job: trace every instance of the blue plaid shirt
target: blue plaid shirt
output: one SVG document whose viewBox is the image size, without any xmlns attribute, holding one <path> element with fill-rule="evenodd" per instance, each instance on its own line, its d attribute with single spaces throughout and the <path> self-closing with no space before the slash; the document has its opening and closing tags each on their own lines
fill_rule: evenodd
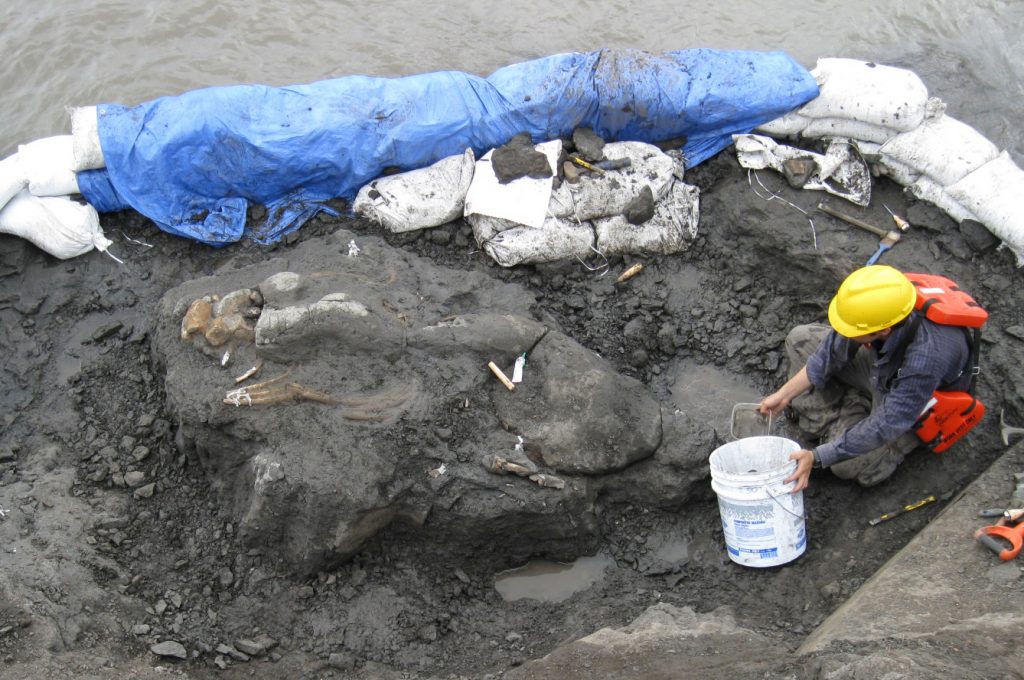
<svg viewBox="0 0 1024 680">
<path fill-rule="evenodd" d="M 868 417 L 844 431 L 839 437 L 814 449 L 823 467 L 862 455 L 898 438 L 913 428 L 935 390 L 967 390 L 971 377 L 967 366 L 970 361 L 970 349 L 963 328 L 938 324 L 922 318 L 915 334 L 911 332 L 915 311 L 911 316 L 895 327 L 892 334 L 885 341 L 865 348 L 831 330 L 807 362 L 807 375 L 813 385 L 820 389 L 854 358 L 856 351 L 870 351 L 872 359 L 871 384 L 873 390 L 879 397 Z M 901 362 L 899 348 L 906 346 Z"/>
</svg>

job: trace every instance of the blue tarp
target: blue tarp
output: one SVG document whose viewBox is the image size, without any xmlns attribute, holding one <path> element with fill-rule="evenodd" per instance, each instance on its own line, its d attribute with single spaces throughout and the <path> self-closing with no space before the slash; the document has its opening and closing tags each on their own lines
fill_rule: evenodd
<svg viewBox="0 0 1024 680">
<path fill-rule="evenodd" d="M 471 148 L 479 155 L 525 131 L 537 142 L 569 136 L 576 127 L 589 127 L 608 141 L 661 141 L 685 136 L 686 165 L 691 168 L 729 146 L 733 133 L 744 133 L 817 97 L 818 87 L 810 73 L 784 53 L 695 49 L 658 53 L 623 49 L 561 54 L 508 66 L 485 78 L 451 70 L 396 78 L 352 76 L 289 87 L 250 85 L 202 89 L 129 107 L 109 103 L 98 107 L 99 136 L 107 167 L 77 175 L 84 196 L 100 213 L 133 208 L 169 232 L 218 246 L 246 237 L 269 243 L 300 227 L 332 197 L 352 198 L 361 186 L 392 168 L 410 171 Z M 246 212 L 250 204 L 266 205 L 266 220 L 251 233 L 244 233 Z"/>
</svg>

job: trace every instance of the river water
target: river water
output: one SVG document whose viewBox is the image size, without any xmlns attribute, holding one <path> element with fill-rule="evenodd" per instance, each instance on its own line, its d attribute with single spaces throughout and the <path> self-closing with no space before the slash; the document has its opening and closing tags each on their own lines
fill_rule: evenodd
<svg viewBox="0 0 1024 680">
<path fill-rule="evenodd" d="M 65 107 L 107 103 L 132 104 L 201 87 L 245 83 L 285 85 L 353 74 L 396 76 L 450 69 L 485 75 L 504 65 L 556 53 L 612 47 L 661 51 L 695 47 L 785 51 L 809 69 L 819 57 L 853 57 L 909 68 L 920 74 L 931 94 L 946 101 L 948 114 L 975 127 L 1024 167 L 1024 140 L 1018 112 L 1024 97 L 1024 3 L 1017 0 L 862 0 L 854 3 L 817 0 L 687 2 L 678 0 L 567 0 L 560 2 L 493 0 L 388 0 L 378 3 L 319 0 L 73 0 L 7 2 L 0 23 L 0 89 L 4 94 L 0 158 L 15 152 L 18 144 L 71 131 Z"/>
</svg>

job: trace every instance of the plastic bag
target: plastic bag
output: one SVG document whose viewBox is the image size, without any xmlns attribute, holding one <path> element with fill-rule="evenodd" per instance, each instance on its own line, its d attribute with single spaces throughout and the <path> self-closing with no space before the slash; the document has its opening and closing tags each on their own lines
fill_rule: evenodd
<svg viewBox="0 0 1024 680">
<path fill-rule="evenodd" d="M 800 187 L 805 189 L 820 190 L 846 199 L 857 205 L 866 206 L 871 202 L 872 178 L 867 164 L 855 146 L 847 140 L 834 140 L 830 142 L 824 155 L 801 149 L 778 144 L 770 138 L 760 135 L 734 135 L 737 157 L 741 167 L 753 169 L 770 168 L 785 175 L 785 162 L 793 160 L 808 160 L 813 162 L 813 170 L 804 180 Z"/>
</svg>

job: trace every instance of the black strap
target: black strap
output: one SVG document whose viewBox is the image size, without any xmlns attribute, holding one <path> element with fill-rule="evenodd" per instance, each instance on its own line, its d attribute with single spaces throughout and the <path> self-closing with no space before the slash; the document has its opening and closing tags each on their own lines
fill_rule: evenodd
<svg viewBox="0 0 1024 680">
<path fill-rule="evenodd" d="M 889 361 L 896 366 L 902 366 L 904 356 L 908 347 L 912 343 L 921 324 L 923 315 L 912 310 L 905 342 L 892 353 Z M 887 390 L 892 388 L 892 384 L 899 376 L 899 367 L 891 376 L 886 385 Z"/>
<path fill-rule="evenodd" d="M 981 328 L 976 328 L 970 329 L 965 326 L 963 329 L 970 348 L 970 360 L 967 369 L 971 371 L 971 377 L 967 392 L 973 396 L 978 376 L 980 372 Z"/>
<path fill-rule="evenodd" d="M 980 372 L 980 365 L 981 329 L 960 326 L 964 333 L 970 352 L 969 362 L 965 370 L 970 371 L 971 378 L 966 391 L 969 395 L 974 396 L 977 379 Z M 933 298 L 926 301 L 919 310 L 914 310 L 918 313 L 912 313 L 913 318 L 909 327 L 907 342 L 899 348 L 893 360 L 901 366 L 906 350 L 913 341 L 923 318 L 926 314 L 928 309 L 937 299 Z M 891 383 L 898 375 L 898 369 L 887 387 L 891 389 Z"/>
</svg>

